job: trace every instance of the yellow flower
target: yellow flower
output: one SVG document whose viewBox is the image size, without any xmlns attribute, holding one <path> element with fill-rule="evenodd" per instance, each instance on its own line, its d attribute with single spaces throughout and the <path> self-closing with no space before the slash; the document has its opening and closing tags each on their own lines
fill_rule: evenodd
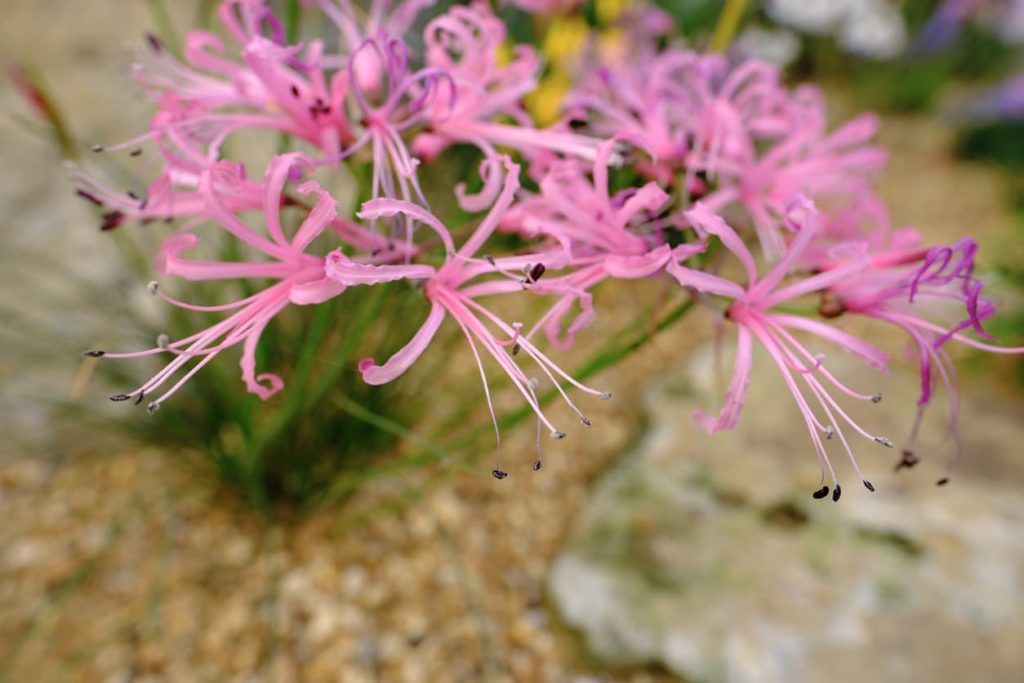
<svg viewBox="0 0 1024 683">
<path fill-rule="evenodd" d="M 571 86 L 572 80 L 564 71 L 554 71 L 543 78 L 536 89 L 525 97 L 525 105 L 539 126 L 546 126 L 555 122 L 559 117 L 563 100 Z"/>
<path fill-rule="evenodd" d="M 561 70 L 570 70 L 578 58 L 584 47 L 589 33 L 589 29 L 584 19 L 578 16 L 571 17 L 556 17 L 551 20 L 542 42 L 542 51 L 548 63 Z"/>
<path fill-rule="evenodd" d="M 632 0 L 596 0 L 595 6 L 598 22 L 603 25 L 610 25 L 616 22 L 619 17 L 626 8 L 632 4 Z"/>
</svg>

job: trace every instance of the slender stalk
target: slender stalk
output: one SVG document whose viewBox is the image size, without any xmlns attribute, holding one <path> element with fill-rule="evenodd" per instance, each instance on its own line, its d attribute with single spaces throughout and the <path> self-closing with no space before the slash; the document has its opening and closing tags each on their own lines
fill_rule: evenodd
<svg viewBox="0 0 1024 683">
<path fill-rule="evenodd" d="M 287 0 L 285 10 L 285 34 L 287 43 L 292 45 L 298 41 L 299 32 L 302 8 L 299 0 Z"/>
<path fill-rule="evenodd" d="M 333 307 L 322 306 L 315 315 L 313 323 L 306 338 L 293 381 L 296 389 L 288 402 L 269 417 L 264 428 L 255 433 L 250 449 L 249 459 L 253 468 L 261 467 L 268 448 L 306 407 L 316 404 L 335 386 L 340 375 L 347 368 L 349 359 L 381 309 L 386 292 L 384 288 L 376 288 L 362 303 L 356 315 L 345 332 L 344 340 L 330 360 L 330 364 L 312 387 L 304 391 L 309 383 L 313 362 L 316 358 L 316 350 L 328 328 Z"/>
<path fill-rule="evenodd" d="M 145 0 L 149 9 L 155 26 L 156 32 L 166 48 L 177 57 L 180 57 L 182 53 L 182 45 L 174 25 L 166 4 L 163 0 Z"/>
<path fill-rule="evenodd" d="M 740 25 L 748 0 L 726 0 L 713 34 L 709 48 L 713 52 L 723 53 L 727 51 Z"/>
<path fill-rule="evenodd" d="M 65 119 L 40 72 L 31 65 L 23 64 L 12 66 L 9 71 L 10 78 L 27 102 L 48 125 L 55 141 L 65 159 L 73 159 L 78 157 L 77 146 Z"/>
</svg>

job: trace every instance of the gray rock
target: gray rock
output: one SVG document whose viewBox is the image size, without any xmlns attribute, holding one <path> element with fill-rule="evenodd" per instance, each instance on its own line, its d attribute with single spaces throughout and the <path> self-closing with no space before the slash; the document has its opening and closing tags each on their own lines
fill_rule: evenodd
<svg viewBox="0 0 1024 683">
<path fill-rule="evenodd" d="M 878 491 L 870 494 L 838 454 L 834 459 L 845 491 L 839 503 L 810 497 L 818 482 L 817 462 L 802 423 L 769 359 L 758 357 L 740 427 L 709 437 L 688 416 L 694 405 L 717 406 L 712 355 L 708 350 L 653 385 L 644 398 L 650 426 L 636 448 L 599 482 L 567 548 L 556 560 L 549 576 L 549 591 L 564 620 L 582 633 L 588 650 L 602 661 L 621 665 L 659 663 L 690 681 L 771 682 L 930 680 L 1020 681 L 1024 658 L 1024 501 L 1019 492 L 1024 466 L 1018 445 L 1024 441 L 1020 400 L 984 391 L 965 390 L 962 429 L 966 452 L 947 487 L 934 486 L 945 470 L 944 420 L 940 404 L 926 423 L 924 443 L 936 446 L 914 470 L 893 471 L 898 452 L 866 442 L 853 443 L 861 465 Z M 853 412 L 878 433 L 900 437 L 913 420 L 916 382 L 907 374 L 859 390 L 886 388 L 885 401 Z M 830 367 L 854 382 L 867 376 L 839 358 L 829 359 Z"/>
</svg>

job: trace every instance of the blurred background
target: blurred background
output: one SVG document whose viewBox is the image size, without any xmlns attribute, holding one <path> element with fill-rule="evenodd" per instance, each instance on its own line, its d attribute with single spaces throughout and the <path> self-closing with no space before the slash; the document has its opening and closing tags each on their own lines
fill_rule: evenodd
<svg viewBox="0 0 1024 683">
<path fill-rule="evenodd" d="M 300 402 L 261 413 L 237 393 L 234 359 L 156 416 L 112 410 L 107 390 L 138 377 L 82 360 L 83 348 L 150 338 L 175 321 L 146 294 L 148 256 L 164 226 L 128 226 L 101 234 L 93 207 L 77 198 L 61 164 L 68 158 L 131 179 L 126 170 L 87 156 L 90 145 L 122 140 L 145 128 L 150 108 L 129 72 L 147 33 L 174 36 L 211 20 L 210 1 L 3 0 L 0 60 L 7 71 L 0 98 L 0 456 L 0 682 L 543 681 L 557 682 L 768 681 L 1024 681 L 1024 366 L 1017 358 L 961 353 L 963 458 L 947 488 L 933 486 L 953 450 L 939 409 L 925 426 L 920 467 L 897 475 L 887 453 L 864 454 L 878 493 L 850 492 L 839 505 L 811 505 L 818 474 L 795 408 L 778 400 L 780 385 L 770 368 L 758 363 L 739 429 L 710 438 L 688 418 L 691 408 L 718 404 L 713 324 L 704 315 L 689 315 L 657 332 L 636 320 L 669 319 L 639 303 L 658 299 L 656 284 L 603 290 L 606 313 L 564 363 L 616 395 L 588 413 L 595 427 L 547 447 L 542 471 L 532 471 L 534 430 L 506 403 L 506 481 L 492 479 L 486 421 L 463 344 L 392 394 L 324 394 L 316 409 Z M 824 87 L 836 122 L 869 108 L 883 116 L 880 141 L 892 154 L 878 185 L 897 226 L 916 225 L 933 244 L 971 235 L 983 246 L 978 261 L 1001 314 L 989 328 L 1004 345 L 1024 343 L 1024 59 L 1024 3 L 1007 0 L 781 0 L 746 3 L 679 0 L 665 3 L 689 44 L 703 49 L 734 7 L 732 51 L 784 64 L 792 84 L 810 80 Z M 565 3 L 564 14 L 538 21 L 502 5 L 516 38 L 539 42 L 553 59 L 535 113 L 543 118 L 578 26 L 606 23 L 629 2 Z M 916 382 L 910 364 L 881 383 L 886 400 L 870 414 L 880 433 L 902 435 L 913 420 Z M 352 369 L 310 357 L 293 370 L 344 384 Z M 279 346 L 314 323 L 298 316 L 284 321 Z M 365 301 L 352 316 L 371 316 L 381 302 Z M 878 340 L 899 355 L 903 339 Z"/>
</svg>

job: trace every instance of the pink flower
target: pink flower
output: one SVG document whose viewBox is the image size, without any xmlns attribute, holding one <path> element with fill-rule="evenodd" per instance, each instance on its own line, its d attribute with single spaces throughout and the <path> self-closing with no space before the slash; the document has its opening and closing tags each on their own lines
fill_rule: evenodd
<svg viewBox="0 0 1024 683">
<path fill-rule="evenodd" d="M 216 160 L 222 142 L 233 133 L 244 128 L 261 128 L 285 133 L 304 140 L 331 155 L 338 155 L 353 136 L 343 103 L 349 88 L 349 74 L 342 59 L 324 53 L 324 42 L 314 39 L 306 45 L 286 45 L 280 22 L 265 4 L 258 0 L 224 0 L 219 9 L 220 22 L 238 46 L 230 50 L 217 35 L 203 31 L 190 31 L 185 38 L 185 64 L 172 57 L 155 38 L 151 38 L 149 55 L 135 66 L 137 78 L 161 105 L 147 137 L 166 140 L 197 159 Z"/>
<path fill-rule="evenodd" d="M 899 327 L 909 335 L 916 349 L 920 366 L 921 392 L 918 401 L 918 413 L 897 468 L 913 466 L 917 461 L 914 451 L 925 409 L 932 399 L 937 374 L 946 389 L 955 455 L 950 466 L 960 457 L 961 446 L 957 425 L 960 410 L 958 385 L 955 367 L 945 348 L 947 342 L 954 340 L 971 347 L 995 353 L 1012 354 L 1024 353 L 1024 348 L 1004 348 L 978 341 L 961 333 L 970 329 L 983 339 L 992 339 L 981 324 L 996 313 L 995 304 L 982 297 L 984 282 L 974 275 L 977 244 L 972 238 L 963 238 L 953 245 L 924 249 L 915 244 L 878 253 L 872 257 L 872 267 L 851 278 L 839 281 L 822 293 L 821 313 L 831 319 L 849 313 L 870 317 Z M 946 483 L 948 473 L 939 482 Z"/>
<path fill-rule="evenodd" d="M 579 161 L 565 160 L 552 165 L 540 183 L 540 195 L 524 197 L 503 219 L 503 228 L 516 230 L 527 239 L 544 236 L 557 243 L 564 253 L 564 260 L 574 267 L 567 275 L 548 278 L 532 287 L 537 294 L 558 294 L 559 300 L 537 324 L 544 329 L 550 342 L 558 348 L 569 348 L 576 333 L 591 323 L 596 316 L 590 289 L 607 278 L 634 279 L 651 277 L 661 273 L 671 260 L 680 261 L 705 249 L 703 244 L 683 244 L 673 248 L 666 243 L 665 232 L 669 225 L 660 216 L 670 205 L 670 196 L 653 181 L 638 188 L 630 188 L 614 195 L 610 193 L 608 178 L 609 163 L 616 147 L 627 139 L 621 135 L 602 144 L 589 176 Z M 564 319 L 575 303 L 579 305 L 580 313 L 562 333 Z"/>
<path fill-rule="evenodd" d="M 519 185 L 519 168 L 506 157 L 501 157 L 505 175 L 500 192 L 493 206 L 467 240 L 456 250 L 450 240 L 448 229 L 434 216 L 419 206 L 406 201 L 381 198 L 367 202 L 358 215 L 365 220 L 387 217 L 400 213 L 442 235 L 448 254 L 443 265 L 436 269 L 429 266 L 410 266 L 425 280 L 424 293 L 431 306 L 427 319 L 410 341 L 382 365 L 370 357 L 360 362 L 359 367 L 365 381 L 371 384 L 383 384 L 394 380 L 411 367 L 426 350 L 445 318 L 451 318 L 463 331 L 478 367 L 500 447 L 500 435 L 481 356 L 481 348 L 497 363 L 536 414 L 540 423 L 546 426 L 557 439 L 565 436 L 542 411 L 537 395 L 535 382 L 517 364 L 515 358 L 520 352 L 530 359 L 552 383 L 585 425 L 591 424 L 560 386 L 565 382 L 586 393 L 606 398 L 610 395 L 580 384 L 560 368 L 524 334 L 520 323 L 508 323 L 477 300 L 482 297 L 523 290 L 525 283 L 503 277 L 480 280 L 486 276 L 523 268 L 528 263 L 541 263 L 544 257 L 536 254 L 503 258 L 475 257 L 493 233 L 513 201 Z M 328 262 L 327 276 L 340 279 L 349 275 L 349 270 Z M 497 478 L 506 476 L 498 464 L 493 472 Z"/>
<path fill-rule="evenodd" d="M 891 440 L 868 433 L 844 411 L 831 392 L 835 391 L 858 400 L 878 402 L 882 396 L 857 392 L 839 381 L 827 368 L 823 355 L 813 353 L 791 333 L 806 333 L 845 350 L 879 371 L 885 371 L 888 357 L 875 346 L 819 321 L 774 310 L 779 304 L 824 290 L 861 272 L 871 265 L 864 251 L 853 248 L 830 270 L 802 279 L 788 279 L 818 231 L 818 215 L 812 204 L 804 200 L 790 208 L 787 218 L 796 234 L 780 260 L 760 277 L 753 256 L 736 232 L 701 202 L 685 214 L 697 230 L 719 238 L 723 246 L 739 260 L 748 277 L 745 287 L 720 276 L 669 263 L 668 270 L 681 284 L 703 293 L 732 300 L 725 315 L 737 327 L 738 339 L 733 374 L 722 409 L 716 417 L 695 410 L 694 418 L 710 433 L 733 428 L 738 422 L 751 372 L 753 341 L 757 340 L 768 352 L 802 414 L 821 466 L 823 482 L 827 470 L 834 484 L 833 499 L 837 501 L 842 491 L 823 442 L 837 436 L 858 475 L 869 490 L 874 490 L 860 470 L 844 431 L 844 426 L 876 443 L 892 448 Z M 815 494 L 816 499 L 825 497 L 830 489 L 824 485 Z"/>
<path fill-rule="evenodd" d="M 311 181 L 298 185 L 299 194 L 315 197 L 316 203 L 291 237 L 286 236 L 280 218 L 284 184 L 300 165 L 309 165 L 309 160 L 295 153 L 274 157 L 269 166 L 263 188 L 263 231 L 254 230 L 241 220 L 225 199 L 244 182 L 240 167 L 229 162 L 217 162 L 199 178 L 198 194 L 206 204 L 205 213 L 236 240 L 269 259 L 264 261 L 228 262 L 197 260 L 182 255 L 198 245 L 199 237 L 190 231 L 176 233 L 164 242 L 155 266 L 160 274 L 192 281 L 248 279 L 273 280 L 273 284 L 256 294 L 235 302 L 210 306 L 199 306 L 176 300 L 163 293 L 155 282 L 149 288 L 171 304 L 190 310 L 211 312 L 236 311 L 222 321 L 200 332 L 179 340 L 161 340 L 155 348 L 137 352 L 113 353 L 90 351 L 87 355 L 115 358 L 131 358 L 167 353 L 176 357 L 143 385 L 128 393 L 112 396 L 115 402 L 134 398 L 137 404 L 171 381 L 180 370 L 188 370 L 147 407 L 153 411 L 185 384 L 193 375 L 225 349 L 241 344 L 243 348 L 241 362 L 242 378 L 249 391 L 267 399 L 283 387 L 283 380 L 271 373 L 257 373 L 255 352 L 262 332 L 274 316 L 290 304 L 308 305 L 321 303 L 340 294 L 347 286 L 367 283 L 357 277 L 346 279 L 325 274 L 325 267 L 337 261 L 337 253 L 327 259 L 305 253 L 308 245 L 336 221 L 336 201 L 316 183 Z M 393 267 L 403 277 L 415 276 L 404 266 L 367 266 L 388 274 Z M 389 279 L 385 274 L 378 281 Z"/>
<path fill-rule="evenodd" d="M 454 90 L 450 77 L 444 70 L 430 67 L 412 71 L 409 65 L 411 55 L 407 45 L 399 39 L 382 34 L 364 41 L 351 56 L 348 66 L 353 83 L 352 94 L 359 117 L 356 141 L 338 159 L 346 157 L 367 146 L 371 149 L 372 176 L 370 196 L 396 198 L 427 205 L 416 174 L 420 161 L 412 156 L 401 134 L 427 120 L 429 104 Z M 378 72 L 381 76 L 369 91 L 358 82 L 357 67 Z"/>
<path fill-rule="evenodd" d="M 372 0 L 366 10 L 355 7 L 351 0 L 303 0 L 304 4 L 317 6 L 335 25 L 339 31 L 342 54 L 350 55 L 367 40 L 382 34 L 399 38 L 407 35 L 423 10 L 434 5 L 436 0 Z M 367 81 L 363 81 L 363 88 L 368 87 Z"/>
<path fill-rule="evenodd" d="M 885 164 L 885 151 L 867 144 L 878 128 L 878 119 L 872 115 L 863 115 L 848 122 L 830 134 L 826 133 L 824 105 L 816 88 L 799 88 L 794 99 L 801 104 L 793 108 L 797 125 L 759 157 L 733 158 L 724 174 L 732 176 L 704 201 L 716 210 L 738 200 L 751 216 L 762 248 L 769 258 L 778 258 L 784 247 L 785 237 L 779 229 L 785 224 L 782 218 L 788 205 L 800 193 L 829 209 L 819 241 L 821 245 L 852 239 L 864 239 L 867 232 L 879 232 L 873 239 L 879 239 L 889 229 L 887 212 L 871 189 L 869 179 Z M 862 234 L 849 234 L 848 229 L 853 226 Z M 836 230 L 841 233 L 839 240 L 834 239 Z"/>
<path fill-rule="evenodd" d="M 101 229 L 108 230 L 134 219 L 144 223 L 155 220 L 171 221 L 178 218 L 190 219 L 190 224 L 216 219 L 210 210 L 210 203 L 200 190 L 200 181 L 206 171 L 182 166 L 171 166 L 141 194 L 115 191 L 108 185 L 85 173 L 74 162 L 65 162 L 70 178 L 78 186 L 76 193 L 90 203 L 107 210 L 102 217 Z M 301 198 L 285 191 L 286 182 L 298 170 L 299 162 L 311 167 L 313 162 L 301 155 L 292 155 L 284 158 L 294 159 L 292 166 L 283 166 L 280 160 L 273 162 L 274 174 L 268 171 L 266 183 L 250 180 L 241 165 L 234 166 L 232 171 L 211 174 L 209 182 L 214 184 L 213 191 L 222 206 L 232 213 L 260 210 L 266 204 L 269 193 L 279 192 L 278 204 L 282 206 L 305 206 Z M 329 226 L 338 237 L 351 246 L 373 253 L 375 261 L 401 260 L 413 256 L 417 250 L 415 246 L 394 241 L 363 226 L 336 215 L 332 219 Z"/>
<path fill-rule="evenodd" d="M 146 222 L 157 220 L 169 221 L 182 217 L 199 217 L 207 215 L 207 204 L 198 191 L 200 172 L 183 169 L 168 168 L 143 191 L 119 191 L 83 171 L 76 163 L 68 161 L 65 166 L 72 181 L 77 187 L 76 194 L 88 202 L 104 209 L 101 228 L 105 230 L 114 228 L 128 220 L 139 220 Z M 233 211 L 244 211 L 258 208 L 263 200 L 263 189 L 261 185 L 246 178 L 243 173 L 239 173 L 237 180 L 229 193 L 223 192 L 223 202 Z"/>
<path fill-rule="evenodd" d="M 641 52 L 629 63 L 595 68 L 569 97 L 570 106 L 585 114 L 585 122 L 600 135 L 628 134 L 649 149 L 657 161 L 637 164 L 637 168 L 665 184 L 681 183 L 687 192 L 701 197 L 715 211 L 738 202 L 750 215 L 765 254 L 771 261 L 780 257 L 786 241 L 783 216 L 787 206 L 799 193 L 811 197 L 826 214 L 821 227 L 836 242 L 864 236 L 847 234 L 853 229 L 888 231 L 888 216 L 867 181 L 884 164 L 885 153 L 867 144 L 878 126 L 873 116 L 860 116 L 830 134 L 826 132 L 824 106 L 818 90 L 805 86 L 790 93 L 783 88 L 778 71 L 770 65 L 750 60 L 732 68 L 723 57 L 671 49 L 658 53 Z"/>
<path fill-rule="evenodd" d="M 477 146 L 488 156 L 497 156 L 496 146 L 511 147 L 530 157 L 542 151 L 593 160 L 600 141 L 567 131 L 536 129 L 522 105 L 522 98 L 536 88 L 541 67 L 535 51 L 531 46 L 516 45 L 511 59 L 504 63 L 499 56 L 500 46 L 506 41 L 506 27 L 486 3 L 478 0 L 466 6 L 454 6 L 428 24 L 424 33 L 425 59 L 428 66 L 442 70 L 450 76 L 454 90 L 442 92 L 431 104 L 426 129 L 417 136 L 413 144 L 416 154 L 431 160 L 452 143 L 463 142 Z M 499 122 L 501 118 L 512 119 L 513 124 Z"/>
<path fill-rule="evenodd" d="M 656 55 L 641 51 L 634 61 L 618 65 L 602 65 L 594 67 L 567 99 L 569 107 L 586 113 L 586 121 L 597 134 L 609 136 L 624 132 L 641 141 L 657 159 L 656 163 L 642 168 L 655 177 L 667 183 L 683 168 L 692 175 L 701 172 L 713 174 L 734 172 L 738 164 L 751 162 L 755 155 L 755 141 L 777 138 L 791 129 L 787 97 L 780 84 L 777 68 L 751 60 L 733 69 L 718 55 L 703 55 L 679 49 L 668 49 Z"/>
</svg>

